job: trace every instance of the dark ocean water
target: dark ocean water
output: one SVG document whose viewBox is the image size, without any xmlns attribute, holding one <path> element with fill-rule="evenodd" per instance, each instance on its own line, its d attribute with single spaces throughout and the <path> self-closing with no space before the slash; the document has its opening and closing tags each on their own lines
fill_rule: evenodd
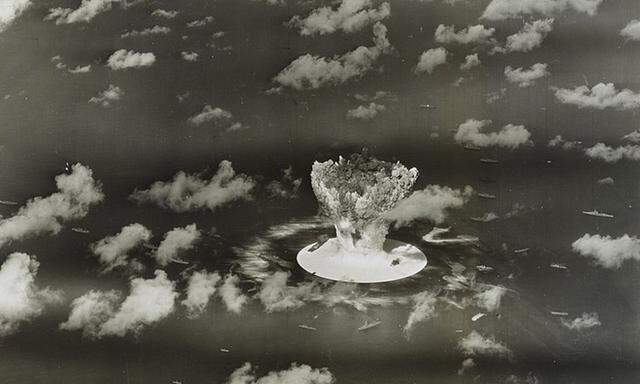
<svg viewBox="0 0 640 384">
<path fill-rule="evenodd" d="M 71 225 L 55 237 L 42 236 L 10 245 L 3 253 L 19 250 L 37 255 L 41 265 L 38 284 L 65 290 L 65 304 L 54 307 L 1 342 L 0 374 L 2 383 L 126 383 L 223 383 L 231 372 L 247 361 L 257 366 L 260 374 L 289 367 L 292 361 L 330 369 L 340 383 L 503 383 L 513 374 L 523 381 L 534 376 L 542 383 L 636 383 L 640 381 L 639 264 L 628 261 L 618 270 L 604 269 L 571 251 L 571 243 L 585 233 L 618 235 L 639 233 L 638 168 L 624 162 L 612 166 L 586 161 L 577 154 L 526 150 L 519 153 L 478 152 L 436 147 L 428 157 L 416 147 L 395 156 L 381 148 L 373 151 L 380 158 L 399 160 L 422 171 L 416 189 L 432 183 L 460 187 L 469 184 L 477 190 L 498 195 L 497 200 L 472 199 L 463 209 L 452 211 L 447 223 L 457 233 L 479 236 L 482 242 L 473 246 L 433 247 L 419 240 L 431 227 L 430 223 L 418 223 L 391 232 L 390 237 L 416 244 L 427 256 L 430 266 L 415 277 L 397 283 L 365 285 L 356 288 L 367 307 L 366 312 L 344 304 L 328 307 L 317 302 L 284 313 L 266 313 L 259 301 L 253 299 L 240 315 L 229 313 L 217 299 L 199 319 L 187 319 L 182 309 L 136 336 L 88 341 L 76 332 L 59 331 L 56 326 L 67 318 L 69 301 L 91 289 L 127 288 L 126 275 L 99 275 L 97 262 L 91 255 L 87 245 L 135 221 L 145 225 L 158 237 L 171 228 L 195 222 L 204 232 L 215 226 L 218 236 L 206 236 L 189 259 L 211 271 L 233 271 L 241 276 L 245 293 L 255 289 L 263 277 L 278 270 L 290 270 L 293 284 L 312 280 L 295 263 L 296 251 L 322 234 L 331 234 L 332 229 L 315 218 L 317 208 L 307 177 L 313 158 L 321 159 L 330 153 L 266 156 L 259 167 L 241 159 L 233 164 L 240 171 L 272 179 L 280 168 L 292 163 L 297 174 L 305 176 L 300 199 L 284 202 L 262 198 L 226 207 L 214 213 L 173 214 L 152 206 L 137 206 L 125 200 L 129 192 L 154 180 L 168 179 L 177 169 L 199 170 L 217 163 L 176 164 L 150 176 L 148 170 L 127 169 L 100 173 L 107 167 L 99 166 L 95 174 L 103 181 L 108 199 L 77 224 L 92 231 L 86 236 L 69 231 Z M 495 268 L 491 271 L 477 273 L 478 282 L 502 285 L 509 289 L 498 312 L 475 322 L 470 319 L 479 309 L 438 306 L 437 316 L 416 326 L 408 338 L 402 330 L 411 308 L 405 301 L 414 293 L 441 288 L 453 262 L 471 269 L 480 264 Z M 464 358 L 456 343 L 472 330 L 493 336 L 513 350 L 511 359 L 476 357 L 476 367 L 462 375 L 455 374 Z M 585 312 L 597 312 L 603 325 L 583 332 L 566 329 L 550 311 L 568 312 L 571 319 Z M 36 184 L 14 182 L 4 191 L 13 199 L 22 200 L 38 191 L 49 194 L 51 187 L 39 180 Z M 468 218 L 492 211 L 503 217 L 517 202 L 525 207 L 517 216 L 486 223 L 474 223 Z M 589 208 L 616 214 L 614 220 L 599 219 L 579 214 Z M 380 319 L 383 324 L 365 333 L 356 329 L 367 320 Z M 485 156 L 498 156 L 500 165 L 482 165 L 477 158 Z M 595 181 L 608 175 L 615 178 L 615 186 L 598 186 Z M 185 266 L 171 264 L 166 271 L 175 280 Z M 549 268 L 550 263 L 565 263 L 567 270 Z M 314 325 L 316 332 L 299 329 L 301 323 Z M 479 177 L 496 178 L 497 183 L 480 183 Z M 514 249 L 530 247 L 528 254 L 513 254 Z M 267 260 L 255 257 L 257 253 L 270 256 Z"/>
</svg>

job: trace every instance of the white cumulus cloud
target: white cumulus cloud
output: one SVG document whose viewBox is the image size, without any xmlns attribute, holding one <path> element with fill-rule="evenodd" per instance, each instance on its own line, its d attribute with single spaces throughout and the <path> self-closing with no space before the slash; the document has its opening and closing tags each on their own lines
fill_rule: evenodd
<svg viewBox="0 0 640 384">
<path fill-rule="evenodd" d="M 396 222 L 396 226 L 400 226 L 421 219 L 426 219 L 438 224 L 443 222 L 447 217 L 447 210 L 453 208 L 461 208 L 469 199 L 473 195 L 473 190 L 470 186 L 466 186 L 463 190 L 455 189 L 445 186 L 433 185 L 429 185 L 424 189 L 419 191 L 415 191 L 408 197 L 404 199 L 392 210 L 387 215 L 388 219 Z"/>
<path fill-rule="evenodd" d="M 234 371 L 227 380 L 226 384 L 331 384 L 335 383 L 335 379 L 332 373 L 326 368 L 315 369 L 305 364 L 301 365 L 293 363 L 289 369 L 278 371 L 271 371 L 266 375 L 261 377 L 257 377 L 251 364 L 247 362 L 242 366 Z"/>
<path fill-rule="evenodd" d="M 612 108 L 620 110 L 637 109 L 640 105 L 640 94 L 628 89 L 617 90 L 613 83 L 599 83 L 590 89 L 586 86 L 578 86 L 573 89 L 561 88 L 555 88 L 555 96 L 561 103 L 566 104 L 574 105 L 580 108 L 588 108 L 601 109 Z"/>
<path fill-rule="evenodd" d="M 219 273 L 215 272 L 209 272 L 205 270 L 200 270 L 192 273 L 188 280 L 187 293 L 187 297 L 180 303 L 187 308 L 187 316 L 190 318 L 194 318 L 200 316 L 206 308 L 211 298 L 216 293 L 216 286 L 221 279 Z"/>
<path fill-rule="evenodd" d="M 3 0 L 0 4 L 0 32 L 4 31 L 7 27 L 11 25 L 14 21 L 17 18 L 27 9 L 33 4 L 31 0 Z"/>
<path fill-rule="evenodd" d="M 492 0 L 485 9 L 481 17 L 490 20 L 501 20 L 509 18 L 515 18 L 527 15 L 535 15 L 552 16 L 567 10 L 571 10 L 592 16 L 595 15 L 599 6 L 603 0 Z"/>
<path fill-rule="evenodd" d="M 549 65 L 541 63 L 537 63 L 532 65 L 529 69 L 524 69 L 521 67 L 514 69 L 510 66 L 505 67 L 504 74 L 508 81 L 516 84 L 520 87 L 528 87 L 532 85 L 537 80 L 544 77 L 549 75 L 548 66 Z"/>
<path fill-rule="evenodd" d="M 482 336 L 481 334 L 474 330 L 465 337 L 460 340 L 458 344 L 459 348 L 467 355 L 475 356 L 476 355 L 499 356 L 508 356 L 512 353 L 507 346 L 503 343 L 495 340 L 495 338 Z"/>
<path fill-rule="evenodd" d="M 48 20 L 55 20 L 56 24 L 70 24 L 83 22 L 85 23 L 89 22 L 99 15 L 112 9 L 112 4 L 120 2 L 120 0 L 83 0 L 76 9 L 57 7 L 59 8 L 51 8 L 48 15 L 43 19 Z"/>
<path fill-rule="evenodd" d="M 164 238 L 153 255 L 157 263 L 161 266 L 165 266 L 174 261 L 179 260 L 180 253 L 191 250 L 200 239 L 201 235 L 200 231 L 196 228 L 196 224 L 192 224 L 184 227 L 177 227 L 166 233 Z"/>
<path fill-rule="evenodd" d="M 347 111 L 347 117 L 352 119 L 369 120 L 373 119 L 382 111 L 386 110 L 386 106 L 373 102 L 368 105 L 361 105 L 356 108 Z"/>
<path fill-rule="evenodd" d="M 606 161 L 604 162 L 614 163 L 620 160 L 625 159 L 635 161 L 640 161 L 640 146 L 636 145 L 628 145 L 616 147 L 612 147 L 602 143 L 598 143 L 593 146 L 585 149 L 585 154 L 589 157 Z"/>
<path fill-rule="evenodd" d="M 136 52 L 132 50 L 121 49 L 116 51 L 108 58 L 107 65 L 114 70 L 121 70 L 131 68 L 139 68 L 151 66 L 155 63 L 156 59 L 155 55 L 150 52 L 144 53 Z"/>
<path fill-rule="evenodd" d="M 436 67 L 447 63 L 447 57 L 448 53 L 446 49 L 442 47 L 430 49 L 424 52 L 420 55 L 418 63 L 414 69 L 414 73 L 418 74 L 426 72 L 432 74 Z"/>
<path fill-rule="evenodd" d="M 620 268 L 625 261 L 630 260 L 640 260 L 640 239 L 626 234 L 617 238 L 613 238 L 608 236 L 585 234 L 583 236 L 572 243 L 573 250 L 583 256 L 592 258 L 599 265 L 606 268 L 613 269 Z"/>
<path fill-rule="evenodd" d="M 110 84 L 107 89 L 99 93 L 98 96 L 92 97 L 89 101 L 89 103 L 96 104 L 106 108 L 110 107 L 114 101 L 120 100 L 124 95 L 124 91 L 120 87 Z"/>
<path fill-rule="evenodd" d="M 152 238 L 152 232 L 142 225 L 137 223 L 124 226 L 119 233 L 115 235 L 106 237 L 91 245 L 92 252 L 99 257 L 103 272 L 108 272 L 119 267 L 127 267 L 129 264 L 129 253 L 136 248 L 146 243 Z"/>
<path fill-rule="evenodd" d="M 371 0 L 342 0 L 337 8 L 334 9 L 328 6 L 315 9 L 306 17 L 294 16 L 286 25 L 298 29 L 300 34 L 304 36 L 319 34 L 319 35 L 330 34 L 340 30 L 348 33 L 358 31 L 369 25 L 382 20 L 390 15 L 390 5 L 386 2 L 381 3 L 378 8 L 374 8 Z"/>
<path fill-rule="evenodd" d="M 414 327 L 419 323 L 435 317 L 437 313 L 436 310 L 437 297 L 433 292 L 426 291 L 413 295 L 411 299 L 413 306 L 406 323 L 402 329 L 407 333 L 411 332 Z"/>
<path fill-rule="evenodd" d="M 240 280 L 238 276 L 230 274 L 225 277 L 222 285 L 219 288 L 219 294 L 228 311 L 238 314 L 241 313 L 243 306 L 248 301 L 248 297 L 242 293 L 242 290 L 237 286 Z"/>
<path fill-rule="evenodd" d="M 454 136 L 455 141 L 462 144 L 469 144 L 480 147 L 497 146 L 513 149 L 529 143 L 530 133 L 523 125 L 517 125 L 509 124 L 505 126 L 498 132 L 483 133 L 481 130 L 492 122 L 488 120 L 482 120 L 468 119 L 458 127 L 458 129 Z"/>
<path fill-rule="evenodd" d="M 572 330 L 580 331 L 597 327 L 601 325 L 598 314 L 594 312 L 595 313 L 583 313 L 581 316 L 569 321 L 563 318 L 561 320 L 562 325 Z"/>
<path fill-rule="evenodd" d="M 441 24 L 436 28 L 435 35 L 435 42 L 443 44 L 449 44 L 453 43 L 462 44 L 484 44 L 491 43 L 495 28 L 488 28 L 480 24 L 471 26 L 461 29 L 457 32 L 455 30 L 455 26 L 451 25 L 447 26 Z"/>
</svg>

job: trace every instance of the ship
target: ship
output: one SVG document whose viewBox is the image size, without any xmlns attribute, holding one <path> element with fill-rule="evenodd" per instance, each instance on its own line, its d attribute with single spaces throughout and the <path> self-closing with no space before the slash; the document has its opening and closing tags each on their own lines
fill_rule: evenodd
<svg viewBox="0 0 640 384">
<path fill-rule="evenodd" d="M 3 205 L 8 205 L 13 206 L 18 205 L 18 203 L 14 201 L 4 200 L 0 200 L 0 204 Z"/>
<path fill-rule="evenodd" d="M 582 211 L 583 214 L 596 217 L 609 218 L 614 218 L 614 215 L 609 214 L 600 212 L 596 210 L 592 210 L 594 211 Z"/>
<path fill-rule="evenodd" d="M 484 193 L 478 193 L 477 196 L 481 198 L 488 199 L 496 199 L 496 196 L 492 194 Z"/>
<path fill-rule="evenodd" d="M 485 223 L 493 221 L 498 219 L 500 217 L 493 212 L 489 212 L 480 217 L 470 217 L 470 220 L 476 222 Z"/>
<path fill-rule="evenodd" d="M 552 268 L 559 269 L 563 269 L 565 270 L 569 268 L 566 265 L 558 263 L 551 263 L 550 266 Z"/>
<path fill-rule="evenodd" d="M 91 232 L 87 229 L 82 228 L 78 227 L 75 227 L 71 229 L 72 231 L 77 233 L 86 234 L 90 233 Z"/>
<path fill-rule="evenodd" d="M 299 324 L 298 327 L 302 329 L 314 331 L 317 331 L 317 328 L 307 325 L 303 324 Z"/>
<path fill-rule="evenodd" d="M 431 104 L 421 104 L 419 107 L 422 109 L 430 110 L 434 109 L 438 108 L 437 107 Z"/>
<path fill-rule="evenodd" d="M 379 326 L 382 322 L 379 320 L 377 320 L 370 323 L 367 321 L 361 326 L 358 329 L 358 331 L 365 331 L 372 328 Z"/>
<path fill-rule="evenodd" d="M 521 248 L 523 249 L 518 249 L 514 250 L 514 252 L 515 254 L 526 253 L 529 251 L 529 248 Z"/>
<path fill-rule="evenodd" d="M 489 266 L 483 265 L 477 265 L 476 268 L 478 271 L 483 272 L 488 272 L 493 270 L 494 268 Z"/>
<path fill-rule="evenodd" d="M 490 164 L 498 164 L 499 162 L 498 160 L 489 158 L 481 158 L 480 161 L 481 163 Z"/>
<path fill-rule="evenodd" d="M 557 316 L 568 316 L 569 314 L 570 313 L 564 312 L 554 311 L 550 311 L 551 314 Z"/>
<path fill-rule="evenodd" d="M 220 348 L 220 352 L 227 353 L 231 352 L 230 351 L 229 349 L 225 348 Z"/>
<path fill-rule="evenodd" d="M 190 263 L 186 261 L 179 258 L 171 258 L 170 260 L 171 262 L 180 264 L 187 265 Z"/>
<path fill-rule="evenodd" d="M 474 322 L 480 319 L 485 316 L 487 315 L 484 313 L 479 313 L 475 315 L 470 319 Z"/>
<path fill-rule="evenodd" d="M 477 146 L 469 145 L 465 145 L 462 147 L 466 150 L 472 150 L 476 151 L 481 150 L 481 148 Z"/>
</svg>

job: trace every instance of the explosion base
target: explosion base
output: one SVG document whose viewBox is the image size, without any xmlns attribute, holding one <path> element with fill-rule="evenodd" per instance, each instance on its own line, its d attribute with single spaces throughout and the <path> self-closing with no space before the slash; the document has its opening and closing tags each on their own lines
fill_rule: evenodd
<svg viewBox="0 0 640 384">
<path fill-rule="evenodd" d="M 297 256 L 297 262 L 303 269 L 312 274 L 329 280 L 360 283 L 377 283 L 394 281 L 409 277 L 421 271 L 427 264 L 427 259 L 423 252 L 413 245 L 392 239 L 386 239 L 382 251 L 347 251 L 339 245 L 338 239 L 332 238 L 317 248 L 317 243 L 311 244 L 302 249 Z"/>
</svg>

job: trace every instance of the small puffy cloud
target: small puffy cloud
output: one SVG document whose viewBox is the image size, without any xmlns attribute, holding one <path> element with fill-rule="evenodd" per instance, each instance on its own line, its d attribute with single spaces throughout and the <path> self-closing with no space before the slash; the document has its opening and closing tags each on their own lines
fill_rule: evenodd
<svg viewBox="0 0 640 384">
<path fill-rule="evenodd" d="M 108 58 L 107 65 L 113 70 L 121 70 L 131 68 L 139 68 L 151 66 L 155 63 L 156 59 L 155 55 L 151 52 L 143 53 L 136 52 L 132 50 L 121 49 L 116 51 Z"/>
<path fill-rule="evenodd" d="M 436 67 L 447 63 L 447 57 L 448 53 L 446 49 L 441 47 L 430 49 L 424 52 L 420 55 L 418 63 L 413 71 L 417 74 L 426 72 L 432 74 Z"/>
<path fill-rule="evenodd" d="M 68 71 L 69 73 L 74 74 L 79 74 L 88 73 L 90 72 L 92 67 L 93 66 L 89 65 L 82 66 L 79 65 L 74 68 L 70 68 Z"/>
<path fill-rule="evenodd" d="M 458 369 L 457 373 L 458 375 L 462 375 L 467 371 L 475 367 L 476 365 L 475 361 L 471 358 L 467 358 L 461 363 L 461 367 Z"/>
<path fill-rule="evenodd" d="M 266 312 L 277 312 L 300 308 L 305 305 L 306 301 L 312 299 L 311 296 L 318 295 L 318 286 L 314 283 L 305 283 L 290 287 L 287 283 L 290 276 L 290 272 L 278 271 L 267 277 L 262 283 L 257 296 L 265 308 Z"/>
<path fill-rule="evenodd" d="M 579 86 L 573 89 L 559 88 L 555 88 L 555 96 L 561 103 L 566 104 L 574 105 L 580 108 L 590 108 L 599 109 L 612 108 L 620 110 L 637 109 L 640 105 L 640 94 L 627 89 L 617 90 L 613 83 L 599 83 L 590 89 L 586 86 Z"/>
<path fill-rule="evenodd" d="M 185 25 L 189 28 L 198 28 L 203 27 L 213 22 L 214 20 L 213 16 L 207 16 L 202 19 L 194 20 L 190 22 L 189 22 Z"/>
<path fill-rule="evenodd" d="M 378 59 L 382 54 L 390 52 L 391 46 L 387 38 L 387 29 L 382 23 L 376 23 L 373 28 L 374 38 L 374 46 L 369 47 L 361 46 L 347 53 L 328 58 L 307 54 L 297 58 L 275 76 L 273 81 L 283 86 L 292 88 L 297 90 L 314 89 L 329 85 L 338 85 L 355 78 L 359 78 L 371 70 Z"/>
<path fill-rule="evenodd" d="M 581 316 L 570 321 L 565 319 L 561 319 L 562 325 L 572 330 L 580 331 L 597 327 L 601 325 L 598 314 L 596 313 L 583 313 Z"/>
<path fill-rule="evenodd" d="M 138 334 L 144 327 L 157 322 L 165 318 L 173 312 L 175 300 L 178 295 L 175 289 L 175 283 L 169 280 L 165 272 L 160 270 L 155 270 L 155 277 L 151 279 L 136 278 L 130 281 L 130 292 L 118 309 L 113 315 L 100 326 L 99 336 L 115 335 L 116 336 L 123 336 L 129 333 Z"/>
<path fill-rule="evenodd" d="M 191 250 L 200 239 L 201 235 L 200 231 L 196 228 L 196 224 L 192 224 L 184 227 L 177 227 L 166 233 L 164 238 L 158 247 L 153 256 L 158 264 L 161 266 L 165 266 L 174 261 L 179 260 L 180 253 Z"/>
<path fill-rule="evenodd" d="M 487 93 L 486 98 L 487 105 L 488 104 L 493 104 L 499 100 L 506 95 L 507 88 L 502 88 L 498 91 L 494 91 Z"/>
<path fill-rule="evenodd" d="M 505 47 L 497 46 L 493 48 L 492 53 L 524 52 L 528 52 L 540 46 L 548 34 L 552 31 L 554 20 L 552 17 L 547 19 L 537 20 L 533 22 L 526 22 L 521 30 L 516 33 L 509 36 L 507 38 Z"/>
<path fill-rule="evenodd" d="M 396 102 L 398 101 L 398 97 L 394 94 L 390 92 L 380 90 L 371 95 L 365 94 L 354 94 L 353 97 L 357 100 L 363 102 L 369 102 L 381 100 L 385 99 L 389 101 Z"/>
<path fill-rule="evenodd" d="M 446 26 L 440 23 L 435 32 L 435 42 L 443 44 L 449 44 L 453 43 L 462 44 L 484 44 L 491 43 L 495 28 L 487 28 L 483 25 L 480 24 L 464 28 L 456 32 L 454 25 Z"/>
<path fill-rule="evenodd" d="M 556 135 L 554 138 L 550 139 L 547 145 L 549 147 L 557 148 L 561 148 L 565 150 L 570 150 L 575 148 L 579 146 L 581 143 L 577 141 L 568 141 L 564 139 L 561 135 Z"/>
<path fill-rule="evenodd" d="M 115 235 L 106 237 L 91 245 L 91 250 L 99 259 L 103 272 L 108 272 L 120 267 L 127 267 L 129 264 L 129 253 L 136 248 L 146 243 L 151 239 L 152 235 L 151 231 L 142 225 L 137 223 L 124 226 L 119 233 Z"/>
<path fill-rule="evenodd" d="M 153 16 L 166 19 L 172 19 L 176 17 L 179 13 L 178 11 L 174 10 L 155 9 L 151 14 Z"/>
<path fill-rule="evenodd" d="M 219 288 L 219 292 L 220 296 L 228 311 L 238 314 L 242 311 L 242 308 L 247 301 L 248 301 L 248 297 L 242 293 L 241 289 L 237 286 L 240 280 L 238 276 L 230 274 L 225 277 L 222 285 Z"/>
<path fill-rule="evenodd" d="M 501 342 L 497 341 L 492 337 L 485 337 L 474 330 L 465 337 L 460 340 L 458 344 L 459 348 L 467 355 L 475 356 L 476 355 L 499 356 L 508 356 L 512 353 L 507 346 Z"/>
<path fill-rule="evenodd" d="M 155 26 L 141 30 L 136 30 L 128 31 L 122 34 L 121 33 L 121 38 L 125 38 L 142 36 L 161 35 L 165 35 L 171 32 L 171 29 L 168 27 L 156 25 Z"/>
<path fill-rule="evenodd" d="M 11 25 L 15 19 L 19 17 L 22 13 L 32 5 L 32 0 L 4 0 L 0 6 L 0 32 L 4 31 L 7 27 Z"/>
<path fill-rule="evenodd" d="M 267 184 L 266 189 L 270 197 L 274 198 L 289 199 L 294 199 L 298 197 L 298 191 L 302 183 L 302 178 L 295 178 L 293 174 L 293 168 L 290 166 L 283 170 L 283 174 L 281 180 L 274 180 Z"/>
<path fill-rule="evenodd" d="M 85 23 L 90 22 L 94 18 L 100 14 L 108 11 L 112 9 L 112 4 L 121 1 L 119 0 L 82 0 L 82 1 L 78 8 L 74 9 L 68 8 L 53 8 L 49 9 L 49 14 L 43 20 L 55 20 L 55 24 L 68 24 L 84 22 Z"/>
<path fill-rule="evenodd" d="M 478 307 L 483 308 L 490 312 L 494 312 L 499 309 L 503 297 L 506 293 L 507 289 L 501 286 L 488 285 L 479 288 L 479 291 L 475 293 L 473 298 L 475 302 Z"/>
<path fill-rule="evenodd" d="M 199 316 L 203 313 L 211 298 L 216 293 L 216 286 L 221 279 L 220 275 L 216 272 L 209 272 L 205 270 L 193 272 L 189 278 L 187 289 L 187 297 L 180 303 L 187 308 L 187 316 L 190 318 L 194 318 Z"/>
<path fill-rule="evenodd" d="M 205 105 L 202 111 L 195 115 L 189 118 L 189 122 L 195 125 L 199 125 L 213 121 L 228 120 L 232 119 L 233 116 L 230 112 L 218 107 L 213 108 L 211 105 Z"/>
<path fill-rule="evenodd" d="M 102 324 L 112 317 L 115 312 L 117 303 L 120 301 L 120 293 L 114 290 L 108 291 L 96 291 L 92 290 L 87 293 L 73 300 L 71 304 L 71 311 L 67 320 L 59 325 L 59 329 L 71 331 L 82 330 L 83 337 L 92 338 L 99 338 Z"/>
<path fill-rule="evenodd" d="M 251 199 L 251 193 L 256 184 L 252 178 L 243 174 L 237 174 L 233 168 L 231 162 L 225 160 L 220 162 L 217 172 L 209 179 L 201 179 L 199 175 L 190 175 L 181 171 L 177 173 L 171 181 L 167 182 L 160 181 L 153 183 L 147 190 L 135 190 L 129 198 L 140 203 L 153 203 L 161 207 L 177 212 L 183 212 L 206 208 L 213 210 L 221 206 L 234 201 Z"/>
<path fill-rule="evenodd" d="M 497 146 L 513 149 L 525 144 L 529 143 L 530 133 L 523 125 L 517 125 L 509 124 L 505 126 L 498 132 L 484 133 L 480 131 L 492 122 L 488 120 L 481 120 L 469 119 L 458 126 L 458 129 L 454 136 L 455 141 L 462 144 L 468 144 L 480 147 Z"/>
<path fill-rule="evenodd" d="M 596 263 L 604 268 L 615 269 L 619 269 L 626 260 L 640 260 L 640 239 L 630 236 L 626 234 L 617 238 L 606 236 L 586 234 L 572 243 L 573 250 L 583 256 L 593 258 Z"/>
<path fill-rule="evenodd" d="M 14 240 L 20 240 L 28 237 L 45 233 L 57 234 L 63 228 L 63 222 L 82 218 L 87 215 L 90 207 L 100 202 L 104 199 L 100 182 L 95 180 L 91 169 L 78 163 L 71 167 L 71 173 L 58 174 L 55 179 L 58 191 L 46 197 L 36 197 L 31 199 L 12 216 L 5 219 L 0 219 L 0 247 Z"/>
<path fill-rule="evenodd" d="M 413 306 L 403 330 L 408 333 L 419 323 L 435 317 L 437 313 L 436 310 L 437 297 L 433 292 L 425 291 L 414 295 L 411 298 Z"/>
<path fill-rule="evenodd" d="M 630 133 L 623 136 L 622 139 L 625 140 L 635 143 L 640 143 L 640 130 L 636 130 L 631 132 Z"/>
<path fill-rule="evenodd" d="M 492 0 L 487 6 L 482 14 L 481 18 L 491 20 L 501 20 L 511 18 L 517 18 L 526 15 L 533 15 L 552 16 L 567 10 L 571 10 L 592 16 L 596 14 L 598 7 L 604 0 Z"/>
<path fill-rule="evenodd" d="M 300 34 L 304 36 L 308 36 L 317 34 L 321 35 L 330 34 L 340 30 L 348 33 L 358 31 L 369 25 L 387 18 L 390 14 L 390 5 L 386 2 L 381 3 L 377 9 L 372 7 L 372 0 L 342 0 L 338 8 L 334 9 L 328 6 L 315 9 L 306 17 L 295 16 L 287 22 L 288 26 L 298 29 Z"/>
<path fill-rule="evenodd" d="M 315 369 L 305 364 L 301 365 L 293 363 L 289 369 L 278 371 L 273 371 L 264 376 L 258 378 L 255 373 L 251 364 L 247 362 L 241 367 L 234 371 L 227 380 L 226 384 L 331 384 L 335 383 L 335 379 L 332 373 L 326 368 Z"/>
<path fill-rule="evenodd" d="M 620 160 L 625 159 L 635 161 L 640 161 L 640 146 L 636 145 L 628 145 L 616 147 L 607 146 L 603 143 L 598 143 L 591 147 L 586 149 L 585 150 L 585 154 L 589 157 L 606 161 L 604 162 L 614 163 Z"/>
<path fill-rule="evenodd" d="M 632 20 L 620 31 L 620 35 L 626 38 L 631 40 L 638 41 L 640 40 L 640 20 Z"/>
<path fill-rule="evenodd" d="M 193 62 L 197 61 L 199 56 L 199 54 L 195 52 L 182 51 L 181 54 L 182 59 L 186 61 Z"/>
<path fill-rule="evenodd" d="M 462 65 L 461 63 L 460 69 L 464 71 L 467 71 L 477 66 L 481 65 L 481 60 L 480 62 L 477 52 L 476 54 L 472 54 L 465 56 L 465 61 Z"/>
<path fill-rule="evenodd" d="M 377 116 L 379 112 L 386 110 L 386 106 L 372 102 L 368 105 L 361 105 L 356 108 L 347 111 L 347 117 L 353 119 L 370 120 Z"/>
<path fill-rule="evenodd" d="M 504 71 L 505 76 L 509 82 L 517 84 L 520 87 L 528 87 L 532 85 L 536 80 L 544 77 L 549 75 L 548 68 L 547 64 L 540 63 L 536 63 L 528 69 L 524 69 L 521 67 L 514 69 L 510 66 L 507 66 Z"/>
<path fill-rule="evenodd" d="M 438 224 L 443 222 L 447 216 L 447 210 L 453 208 L 460 208 L 466 203 L 473 194 L 473 190 L 470 186 L 466 186 L 463 190 L 455 189 L 445 186 L 433 185 L 429 185 L 423 190 L 415 191 L 408 197 L 404 199 L 392 210 L 387 215 L 388 219 L 396 222 L 396 226 L 400 226 L 421 219 L 426 219 Z"/>
<path fill-rule="evenodd" d="M 61 300 L 61 293 L 47 289 L 39 289 L 35 282 L 36 276 L 38 272 L 39 264 L 35 256 L 17 252 L 9 255 L 0 267 L 0 336 L 11 334 L 17 331 L 21 323 L 27 322 L 40 315 L 47 303 L 55 302 Z"/>
<path fill-rule="evenodd" d="M 110 107 L 114 101 L 120 100 L 125 93 L 120 87 L 109 84 L 109 87 L 105 90 L 101 92 L 96 96 L 92 97 L 89 101 L 89 103 L 96 104 L 106 108 Z"/>
<path fill-rule="evenodd" d="M 615 184 L 615 180 L 611 177 L 607 177 L 597 180 L 597 184 L 602 185 L 613 185 Z"/>
</svg>

